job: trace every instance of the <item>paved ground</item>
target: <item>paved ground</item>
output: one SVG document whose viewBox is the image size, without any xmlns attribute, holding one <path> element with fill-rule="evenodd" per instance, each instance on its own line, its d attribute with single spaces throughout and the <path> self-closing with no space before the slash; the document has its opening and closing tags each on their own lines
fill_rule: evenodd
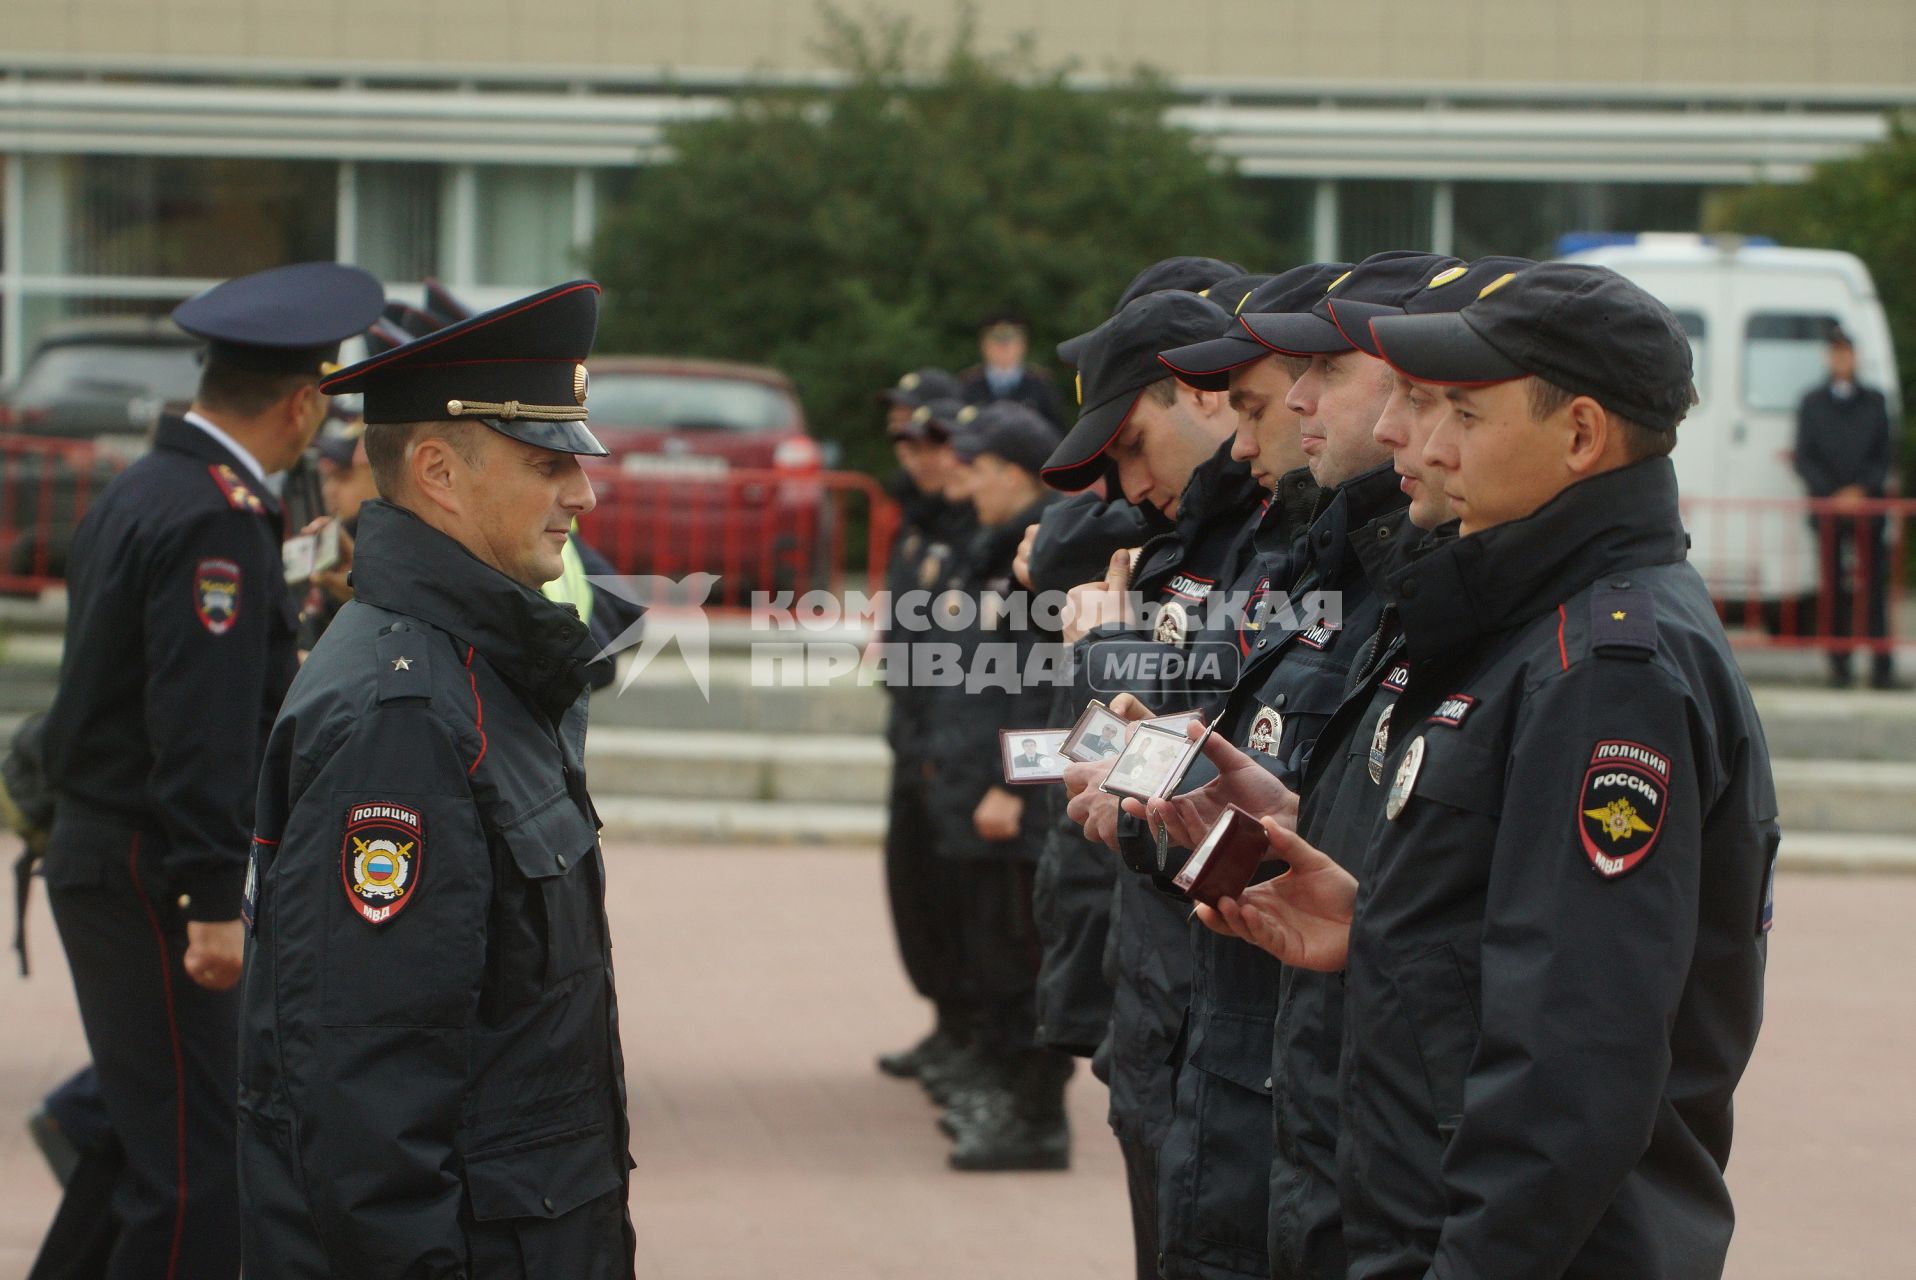
<svg viewBox="0 0 1916 1280">
<path fill-rule="evenodd" d="M 915 1035 L 924 1016 L 899 979 L 883 920 L 876 859 L 870 852 L 707 850 L 676 854 L 629 844 L 613 849 L 614 915 L 637 1140 L 634 1203 L 646 1280 L 1123 1280 L 1128 1257 L 1121 1169 L 1103 1120 L 1103 1090 L 1082 1073 L 1071 1094 L 1079 1134 L 1077 1168 L 1063 1175 L 987 1176 L 949 1174 L 930 1111 L 911 1088 L 875 1076 L 870 1053 Z M 1739 1280 L 1801 1280 L 1906 1274 L 1916 1243 L 1909 1188 L 1916 1183 L 1916 983 L 1916 878 L 1788 877 L 1779 888 L 1766 1035 L 1741 1093 L 1733 1182 L 1742 1221 L 1728 1272 Z M 0 1279 L 21 1276 L 54 1202 L 54 1187 L 13 1118 L 84 1056 L 53 932 L 42 907 L 31 920 L 38 971 L 30 982 L 0 976 Z"/>
</svg>

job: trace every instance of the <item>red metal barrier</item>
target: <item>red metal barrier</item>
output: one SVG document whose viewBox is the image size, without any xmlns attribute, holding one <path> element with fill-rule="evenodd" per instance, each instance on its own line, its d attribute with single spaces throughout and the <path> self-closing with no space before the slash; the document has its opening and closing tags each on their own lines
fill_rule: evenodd
<svg viewBox="0 0 1916 1280">
<path fill-rule="evenodd" d="M 897 507 L 874 479 L 861 473 L 738 469 L 715 475 L 594 474 L 597 508 L 579 521 L 579 534 L 611 561 L 618 572 L 679 578 L 697 571 L 719 575 L 707 607 L 723 610 L 748 609 L 753 592 L 843 591 L 855 575 L 869 588 L 882 583 L 885 564 L 898 521 Z"/>
<path fill-rule="evenodd" d="M 1905 588 L 1907 533 L 1916 514 L 1916 499 L 1809 500 L 1696 498 L 1683 501 L 1683 518 L 1692 538 L 1691 561 L 1703 575 L 1734 643 L 1739 645 L 1817 648 L 1832 652 L 1891 651 L 1897 640 L 1897 611 Z"/>
<path fill-rule="evenodd" d="M 124 466 L 124 461 L 95 449 L 91 442 L 0 433 L 0 593 L 31 594 L 62 581 L 75 528 L 93 496 Z"/>
</svg>

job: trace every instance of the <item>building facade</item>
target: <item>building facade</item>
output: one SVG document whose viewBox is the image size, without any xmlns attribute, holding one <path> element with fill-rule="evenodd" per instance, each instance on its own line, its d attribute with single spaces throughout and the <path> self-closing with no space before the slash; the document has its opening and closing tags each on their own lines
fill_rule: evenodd
<svg viewBox="0 0 1916 1280">
<path fill-rule="evenodd" d="M 8 0 L 0 9 L 0 375 L 11 379 L 47 323 L 88 314 L 157 311 L 225 276 L 288 261 L 330 257 L 365 265 L 399 290 L 432 275 L 481 304 L 579 272 L 599 214 L 659 159 L 668 123 L 725 110 L 728 96 L 753 83 L 830 84 L 822 10 L 778 0 L 425 0 L 407 7 L 343 0 L 321 10 L 294 0 Z M 1916 103 L 1916 8 L 1901 0 L 1833 0 L 1812 9 L 1763 0 L 1346 0 L 1331 6 L 1276 0 L 976 0 L 977 41 L 989 50 L 1028 34 L 1040 63 L 1072 60 L 1088 87 L 1146 62 L 1169 77 L 1178 101 L 1169 113 L 1261 187 L 1277 238 L 1299 256 L 1351 258 L 1382 247 L 1545 252 L 1567 230 L 1694 230 L 1709 191 L 1753 181 L 1798 181 L 1813 164 L 1881 139 L 1890 113 Z M 960 19 L 946 0 L 895 0 L 935 42 Z"/>
</svg>

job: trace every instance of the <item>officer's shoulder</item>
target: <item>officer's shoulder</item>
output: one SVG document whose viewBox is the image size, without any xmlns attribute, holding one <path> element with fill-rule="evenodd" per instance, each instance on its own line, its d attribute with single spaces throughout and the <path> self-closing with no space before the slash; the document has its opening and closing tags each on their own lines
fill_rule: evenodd
<svg viewBox="0 0 1916 1280">
<path fill-rule="evenodd" d="M 1678 686 L 1690 686 L 1692 673 L 1702 665 L 1731 662 L 1719 622 L 1702 581 L 1685 561 L 1608 573 L 1567 599 L 1547 620 L 1541 645 L 1551 652 L 1542 666 L 1608 681 L 1664 683 L 1644 668 L 1653 668 Z"/>
</svg>

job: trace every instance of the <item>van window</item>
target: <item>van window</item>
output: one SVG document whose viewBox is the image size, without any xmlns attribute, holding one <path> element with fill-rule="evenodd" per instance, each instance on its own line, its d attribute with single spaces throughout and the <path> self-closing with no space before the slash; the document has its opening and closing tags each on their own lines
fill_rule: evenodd
<svg viewBox="0 0 1916 1280">
<path fill-rule="evenodd" d="M 1706 321 L 1702 314 L 1694 311 L 1680 310 L 1674 313 L 1691 346 L 1693 362 L 1693 380 L 1700 403 L 1706 401 L 1709 393 L 1708 384 L 1709 371 Z"/>
<path fill-rule="evenodd" d="M 1751 314 L 1747 322 L 1743 366 L 1745 403 L 1752 411 L 1795 412 L 1804 394 L 1827 377 L 1826 336 L 1838 319 L 1830 314 L 1760 312 Z"/>
</svg>

